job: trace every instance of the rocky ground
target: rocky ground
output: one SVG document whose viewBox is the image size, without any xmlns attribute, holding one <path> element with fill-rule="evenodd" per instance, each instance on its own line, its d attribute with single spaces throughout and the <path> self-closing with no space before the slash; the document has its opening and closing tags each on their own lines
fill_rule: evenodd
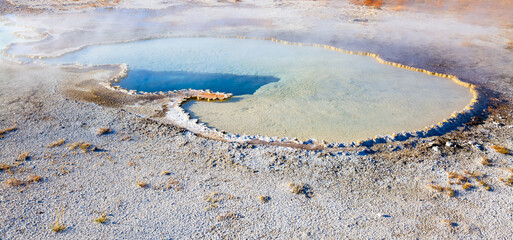
<svg viewBox="0 0 513 240">
<path fill-rule="evenodd" d="M 404 45 L 384 44 L 393 40 L 394 36 L 381 37 L 379 11 L 357 15 L 378 23 L 364 31 L 361 41 L 334 39 L 334 45 L 378 52 L 389 59 L 427 69 L 455 75 L 478 86 L 481 92 L 487 96 L 487 109 L 469 122 L 446 134 L 439 136 L 344 149 L 309 150 L 263 144 L 231 143 L 204 138 L 159 119 L 157 99 L 141 99 L 141 106 L 115 102 L 116 97 L 91 88 L 95 81 L 102 81 L 116 74 L 117 68 L 43 66 L 35 63 L 21 64 L 7 60 L 0 60 L 0 183 L 0 239 L 118 239 L 209 239 L 300 238 L 324 239 L 343 238 L 415 238 L 458 239 L 481 238 L 506 239 L 513 235 L 510 225 L 513 221 L 513 155 L 507 151 L 513 149 L 512 73 L 507 64 L 512 53 L 503 44 L 497 44 L 492 37 L 480 40 L 470 39 L 474 46 L 458 46 L 459 51 L 452 50 L 453 40 L 444 40 L 435 48 L 434 40 L 408 41 Z M 273 20 L 282 12 L 281 28 L 272 30 L 276 34 L 297 41 L 305 33 L 285 34 L 282 27 L 295 19 L 289 12 L 298 12 L 314 3 L 307 1 L 299 3 L 281 1 L 282 8 L 274 9 Z M 335 13 L 321 5 L 310 12 L 317 19 L 320 12 Z M 243 11 L 260 11 L 269 5 L 246 7 Z M 213 8 L 212 12 L 234 11 L 230 8 Z M 331 40 L 325 36 L 316 36 L 324 43 Z M 301 26 L 316 22 L 304 20 Z M 30 6 L 36 1 L 25 1 Z M 198 10 L 209 11 L 208 6 Z"/>
</svg>

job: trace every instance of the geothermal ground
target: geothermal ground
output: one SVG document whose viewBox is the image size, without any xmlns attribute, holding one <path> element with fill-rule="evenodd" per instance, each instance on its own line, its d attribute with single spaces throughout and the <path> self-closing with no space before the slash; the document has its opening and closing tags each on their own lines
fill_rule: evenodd
<svg viewBox="0 0 513 240">
<path fill-rule="evenodd" d="M 426 4 L 363 6 L 343 1 L 195 1 L 33 1 L 0 1 L 2 22 L 31 27 L 17 34 L 27 42 L 6 46 L 0 66 L 0 239 L 289 239 L 390 238 L 411 239 L 509 239 L 513 234 L 513 110 L 512 106 L 513 78 L 513 24 L 510 14 L 513 7 L 500 1 L 485 6 L 477 0 L 459 8 L 455 3 L 446 7 Z M 248 142 L 234 142 L 194 133 L 194 128 L 181 128 L 179 123 L 166 117 L 170 101 L 207 93 L 131 94 L 101 85 L 123 74 L 125 65 L 88 66 L 74 65 L 50 65 L 28 57 L 53 57 L 90 45 L 164 37 L 204 34 L 213 35 L 275 38 L 296 42 L 325 44 L 343 49 L 379 54 L 385 60 L 456 77 L 475 86 L 482 96 L 483 107 L 466 121 L 438 134 L 380 143 L 329 146 L 323 143 L 305 144 L 298 142 L 271 143 L 258 139 Z"/>
</svg>

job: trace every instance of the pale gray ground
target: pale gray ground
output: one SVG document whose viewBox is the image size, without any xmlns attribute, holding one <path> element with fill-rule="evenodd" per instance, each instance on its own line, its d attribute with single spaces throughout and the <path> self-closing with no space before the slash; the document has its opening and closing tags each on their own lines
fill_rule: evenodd
<svg viewBox="0 0 513 240">
<path fill-rule="evenodd" d="M 480 87 L 490 96 L 491 114 L 482 122 L 476 120 L 477 125 L 464 126 L 444 136 L 390 143 L 344 152 L 314 151 L 272 146 L 228 143 L 202 138 L 173 126 L 162 123 L 132 112 L 144 113 L 141 109 L 108 107 L 85 101 L 79 101 L 66 91 L 71 81 L 85 84 L 90 79 L 104 79 L 113 74 L 107 70 L 93 69 L 94 73 L 32 64 L 21 65 L 4 60 L 0 62 L 0 130 L 16 125 L 16 130 L 5 134 L 0 140 L 0 162 L 14 166 L 20 153 L 29 152 L 30 159 L 13 168 L 0 171 L 0 239 L 220 239 L 289 238 L 308 239 L 364 238 L 479 239 L 507 239 L 513 235 L 513 188 L 499 181 L 512 175 L 513 156 L 496 153 L 490 146 L 498 145 L 513 149 L 513 117 L 510 105 L 513 74 L 508 64 L 513 54 L 498 43 L 509 36 L 511 30 L 504 30 L 500 38 L 490 37 L 477 41 L 483 45 L 462 47 L 447 39 L 409 34 L 417 25 L 413 24 L 395 36 L 412 37 L 393 44 L 394 34 L 384 35 L 386 27 L 375 23 L 376 27 L 364 28 L 361 39 L 333 37 L 333 45 L 380 53 L 389 59 L 427 69 L 455 75 Z M 482 179 L 492 187 L 488 192 L 472 178 L 473 189 L 463 190 L 461 185 L 451 185 L 457 194 L 453 198 L 429 188 L 430 183 L 449 187 L 446 170 L 463 174 L 464 170 L 487 174 Z M 249 12 L 274 11 L 271 20 L 281 16 L 292 23 L 295 18 L 294 12 L 301 12 L 315 3 L 302 2 L 279 8 L 266 2 L 263 6 L 252 6 L 244 9 Z M 279 27 L 268 34 L 304 41 L 308 29 L 302 27 L 317 22 L 307 17 L 296 31 L 288 30 L 283 21 L 274 22 Z M 337 13 L 331 8 L 320 7 L 307 13 L 312 16 L 332 19 Z M 9 186 L 9 179 L 27 180 L 33 174 L 43 177 L 42 181 L 18 186 Z M 94 151 L 70 150 L 69 144 L 82 141 L 90 143 L 100 150 Z M 57 220 L 67 228 L 56 234 L 48 227 L 55 222 L 56 208 L 60 213 Z M 289 182 L 307 185 L 307 190 L 297 194 L 291 193 Z M 320 43 L 330 43 L 330 36 L 309 36 Z M 113 133 L 97 136 L 97 128 L 110 127 Z M 45 147 L 60 139 L 66 139 L 65 145 L 52 148 Z M 211 10 L 220 15 L 235 10 L 228 7 Z M 109 220 L 103 224 L 94 222 L 103 212 Z M 480 162 L 483 155 L 492 161 L 492 166 L 483 166 Z M 195 15 L 193 10 L 179 15 L 184 18 Z M 266 203 L 260 201 L 259 196 L 270 196 L 270 201 Z M 138 187 L 137 180 L 148 184 L 148 188 Z M 336 29 L 341 30 L 349 20 L 343 20 Z M 211 8 L 199 6 L 197 10 L 207 12 Z M 380 21 L 369 14 L 370 23 Z M 169 175 L 161 175 L 161 171 L 169 171 Z"/>
</svg>

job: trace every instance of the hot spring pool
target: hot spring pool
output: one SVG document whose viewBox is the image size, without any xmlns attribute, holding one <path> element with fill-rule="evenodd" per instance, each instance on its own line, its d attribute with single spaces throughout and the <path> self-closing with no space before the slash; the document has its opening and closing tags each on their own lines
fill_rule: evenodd
<svg viewBox="0 0 513 240">
<path fill-rule="evenodd" d="M 288 45 L 264 40 L 221 38 L 169 38 L 108 45 L 92 46 L 53 60 L 59 62 L 75 62 L 89 64 L 105 64 L 128 63 L 130 70 L 128 77 L 120 83 L 125 88 L 146 91 L 172 90 L 187 88 L 234 92 L 234 97 L 224 102 L 189 101 L 182 106 L 191 116 L 211 126 L 231 133 L 285 137 L 296 137 L 303 140 L 313 138 L 336 142 L 347 142 L 397 132 L 419 130 L 437 123 L 451 116 L 453 112 L 463 110 L 471 101 L 473 94 L 467 87 L 461 86 L 448 79 L 382 64 L 372 57 L 346 54 L 320 47 Z"/>
</svg>

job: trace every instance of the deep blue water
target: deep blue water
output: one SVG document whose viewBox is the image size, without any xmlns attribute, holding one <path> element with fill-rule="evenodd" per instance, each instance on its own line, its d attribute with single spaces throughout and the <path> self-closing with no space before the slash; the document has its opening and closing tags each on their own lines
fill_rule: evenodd
<svg viewBox="0 0 513 240">
<path fill-rule="evenodd" d="M 174 71 L 153 71 L 138 69 L 129 72 L 126 78 L 122 79 L 117 85 L 127 89 L 149 92 L 168 91 L 186 89 L 208 90 L 230 93 L 237 95 L 252 94 L 262 86 L 270 83 L 279 81 L 278 78 L 271 76 L 242 75 L 211 73 L 205 73 Z"/>
</svg>

